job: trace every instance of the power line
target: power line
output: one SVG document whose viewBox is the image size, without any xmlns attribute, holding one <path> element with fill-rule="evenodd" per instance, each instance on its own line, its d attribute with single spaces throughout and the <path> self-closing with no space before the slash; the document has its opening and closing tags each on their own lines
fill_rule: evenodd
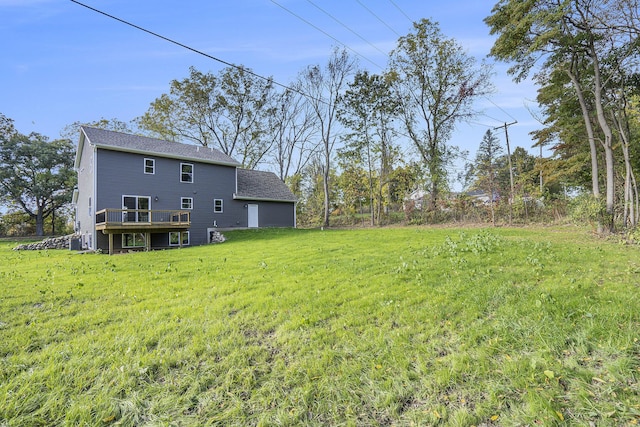
<svg viewBox="0 0 640 427">
<path fill-rule="evenodd" d="M 389 0 L 390 3 L 407 18 L 407 20 L 413 24 L 413 20 L 396 4 L 393 0 Z"/>
<path fill-rule="evenodd" d="M 516 119 L 510 114 L 501 107 L 494 102 L 489 98 L 487 96 L 483 95 L 483 97 L 489 101 L 492 104 L 508 116 L 514 121 L 517 121 L 517 119 Z M 502 122 L 501 120 L 497 120 L 497 121 Z"/>
<path fill-rule="evenodd" d="M 481 115 L 495 121 L 499 123 L 503 123 L 505 121 L 503 120 L 497 119 L 494 117 L 490 116 L 485 113 L 480 113 L 480 115 Z"/>
<path fill-rule="evenodd" d="M 302 17 L 289 9 L 280 4 L 274 0 L 270 0 L 271 2 L 284 10 L 313 28 L 319 31 L 336 42 L 342 45 L 360 57 L 381 69 L 383 69 L 383 67 L 366 57 L 344 43 L 328 33 Z"/>
<path fill-rule="evenodd" d="M 359 0 L 356 0 L 358 4 L 359 4 L 373 16 L 390 30 L 394 33 L 399 37 L 401 37 L 401 36 L 396 30 L 389 25 L 376 14 L 369 8 Z"/>
<path fill-rule="evenodd" d="M 310 0 L 306 1 L 328 16 L 336 22 L 368 44 L 382 54 L 387 56 L 387 54 L 367 40 L 358 33 L 336 18 L 331 14 Z"/>
<path fill-rule="evenodd" d="M 290 86 L 277 82 L 273 78 L 260 75 L 242 66 L 234 64 L 216 57 L 164 36 L 112 15 L 82 3 L 76 0 L 70 0 L 70 1 L 102 15 L 127 25 L 144 32 L 166 41 L 203 56 L 239 70 L 271 83 L 275 84 L 283 88 L 299 94 L 309 99 L 312 99 L 326 104 L 325 101 L 316 98 Z"/>
<path fill-rule="evenodd" d="M 467 123 L 471 124 L 486 127 L 491 128 L 495 127 L 492 125 L 482 124 L 482 123 L 470 121 Z"/>
</svg>

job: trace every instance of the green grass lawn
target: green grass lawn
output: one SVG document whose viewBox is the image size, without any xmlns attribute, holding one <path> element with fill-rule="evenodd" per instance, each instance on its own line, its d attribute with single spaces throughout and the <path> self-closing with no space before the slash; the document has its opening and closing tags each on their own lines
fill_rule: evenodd
<svg viewBox="0 0 640 427">
<path fill-rule="evenodd" d="M 0 242 L 0 426 L 106 425 L 239 425 L 395 425 L 500 426 L 539 425 L 619 426 L 640 423 L 640 248 L 592 238 L 585 230 L 572 228 L 498 229 L 391 228 L 358 230 L 253 230 L 228 232 L 226 244 L 114 256 L 63 251 L 13 252 L 11 243 Z"/>
</svg>

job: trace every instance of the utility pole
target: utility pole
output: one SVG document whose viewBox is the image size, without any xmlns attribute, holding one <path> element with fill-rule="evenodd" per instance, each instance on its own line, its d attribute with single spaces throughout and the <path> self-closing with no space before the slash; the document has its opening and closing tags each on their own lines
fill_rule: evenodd
<svg viewBox="0 0 640 427">
<path fill-rule="evenodd" d="M 508 133 L 508 126 L 514 125 L 518 123 L 515 121 L 511 123 L 503 123 L 505 124 L 494 128 L 494 130 L 501 129 L 499 128 L 504 128 L 505 134 L 507 151 L 508 157 L 508 161 L 510 177 L 510 199 L 509 197 L 510 213 L 509 223 L 511 226 L 512 222 L 513 210 L 512 206 L 514 198 L 514 181 L 512 164 L 511 157 L 510 147 Z"/>
</svg>

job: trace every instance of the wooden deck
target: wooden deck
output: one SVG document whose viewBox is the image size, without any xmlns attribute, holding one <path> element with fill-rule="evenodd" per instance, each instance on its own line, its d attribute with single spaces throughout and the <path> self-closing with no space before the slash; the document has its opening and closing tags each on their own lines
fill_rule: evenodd
<svg viewBox="0 0 640 427">
<path fill-rule="evenodd" d="M 100 230 L 105 234 L 109 234 L 109 254 L 113 254 L 113 235 L 124 233 L 144 233 L 147 244 L 146 250 L 150 250 L 150 234 L 174 231 L 185 231 L 191 226 L 190 211 L 180 210 L 143 210 L 121 209 L 104 209 L 96 213 L 96 230 Z"/>
<path fill-rule="evenodd" d="M 150 210 L 104 209 L 96 213 L 96 229 L 107 233 L 130 232 L 139 231 L 137 232 L 164 230 L 182 230 L 187 229 L 191 226 L 190 215 L 190 211 L 180 210 Z"/>
</svg>

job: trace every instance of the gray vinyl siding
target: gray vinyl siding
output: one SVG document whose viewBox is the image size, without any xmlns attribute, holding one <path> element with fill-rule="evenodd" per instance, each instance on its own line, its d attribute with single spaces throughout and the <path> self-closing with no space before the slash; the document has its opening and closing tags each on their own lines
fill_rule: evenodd
<svg viewBox="0 0 640 427">
<path fill-rule="evenodd" d="M 82 127 L 75 166 L 78 174 L 78 191 L 76 195 L 76 229 L 81 233 L 84 247 L 107 250 L 109 246 L 109 236 L 95 229 L 96 212 L 105 209 L 122 209 L 123 195 L 149 197 L 151 210 L 182 210 L 182 198 L 192 198 L 189 244 L 194 246 L 208 243 L 208 229 L 216 228 L 223 230 L 248 227 L 248 205 L 258 205 L 258 227 L 295 227 L 295 197 L 273 173 L 239 169 L 239 163 L 217 150 L 163 141 L 122 133 Z M 169 231 L 160 233 L 152 233 L 150 247 L 155 248 L 169 248 Z M 181 163 L 193 164 L 193 183 L 181 182 Z M 113 234 L 113 251 L 122 251 L 122 234 Z M 145 174 L 145 159 L 154 159 L 154 174 Z M 223 212 L 214 213 L 214 202 L 217 198 L 223 201 Z"/>
<path fill-rule="evenodd" d="M 81 234 L 83 247 L 88 248 L 93 248 L 95 236 L 94 224 L 96 200 L 94 192 L 95 180 L 95 162 L 93 146 L 86 141 L 83 146 L 83 150 L 80 157 L 81 161 L 78 167 L 78 198 L 76 204 L 76 224 L 77 232 Z M 89 205 L 91 199 L 91 210 Z"/>
<path fill-rule="evenodd" d="M 257 204 L 258 206 L 258 227 L 293 227 L 295 224 L 295 205 L 291 202 L 279 202 L 257 201 L 256 202 L 248 201 L 244 203 Z"/>
<path fill-rule="evenodd" d="M 193 198 L 193 208 L 191 212 L 190 245 L 198 245 L 207 243 L 207 228 L 212 228 L 214 220 L 219 228 L 238 227 L 247 227 L 246 211 L 243 204 L 233 200 L 233 193 L 235 189 L 235 167 L 203 163 L 109 150 L 99 149 L 97 154 L 99 167 L 97 175 L 97 210 L 108 208 L 118 209 L 122 208 L 122 195 L 151 197 L 151 210 L 181 210 L 181 198 L 186 197 Z M 194 165 L 192 183 L 180 182 L 180 163 L 190 163 Z M 155 174 L 144 174 L 144 158 L 151 158 L 155 160 Z M 223 199 L 223 213 L 214 215 L 214 199 Z M 114 236 L 114 242 L 118 247 L 121 243 L 121 236 Z M 151 243 L 160 243 L 160 236 L 154 236 Z M 106 235 L 100 241 L 108 242 Z M 166 246 L 164 243 L 157 246 Z"/>
</svg>

